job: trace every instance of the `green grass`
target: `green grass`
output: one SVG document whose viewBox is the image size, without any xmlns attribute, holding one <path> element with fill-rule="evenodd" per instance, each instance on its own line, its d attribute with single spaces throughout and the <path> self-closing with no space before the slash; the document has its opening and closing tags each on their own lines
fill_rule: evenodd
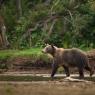
<svg viewBox="0 0 95 95">
<path fill-rule="evenodd" d="M 0 59 L 5 59 L 11 57 L 25 56 L 27 56 L 25 57 L 29 56 L 34 58 L 37 57 L 35 58 L 44 57 L 45 60 L 46 56 L 46 55 L 41 52 L 42 50 L 42 48 L 29 48 L 31 49 L 19 50 L 1 50 L 0 53 Z M 81 50 L 87 51 L 90 49 L 83 49 Z"/>
<path fill-rule="evenodd" d="M 52 80 L 50 77 L 36 76 L 27 76 L 29 75 L 25 76 L 19 76 L 5 75 L 0 75 L 0 81 L 47 81 Z M 88 77 L 83 78 L 86 80 L 95 82 L 95 77 L 92 78 Z M 64 79 L 64 77 L 54 77 L 55 78 L 53 80 L 57 80 Z M 79 77 L 73 77 L 77 79 Z"/>
<path fill-rule="evenodd" d="M 0 53 L 0 59 L 5 59 L 9 57 L 13 57 L 22 56 L 28 56 L 37 57 L 45 55 L 40 51 L 43 49 L 39 48 L 29 48 L 31 49 L 21 50 L 1 50 Z"/>
</svg>

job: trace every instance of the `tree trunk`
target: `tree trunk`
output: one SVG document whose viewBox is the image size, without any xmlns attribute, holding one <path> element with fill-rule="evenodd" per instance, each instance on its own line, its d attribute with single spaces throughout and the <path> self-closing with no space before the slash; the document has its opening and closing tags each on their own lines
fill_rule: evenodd
<svg viewBox="0 0 95 95">
<path fill-rule="evenodd" d="M 6 26 L 4 25 L 4 21 L 2 17 L 0 15 L 0 48 L 8 48 L 6 47 L 10 45 L 9 44 L 6 33 Z"/>
<path fill-rule="evenodd" d="M 3 44 L 3 48 L 7 48 L 8 45 L 9 47 L 9 42 L 8 42 L 6 34 L 6 28 L 4 24 L 1 28 L 1 31 L 3 32 L 1 32 Z"/>
<path fill-rule="evenodd" d="M 22 15 L 22 11 L 21 0 L 16 0 L 16 4 L 17 12 L 17 18 L 19 19 Z"/>
<path fill-rule="evenodd" d="M 3 4 L 4 0 L 0 0 L 0 9 L 2 5 Z"/>
</svg>

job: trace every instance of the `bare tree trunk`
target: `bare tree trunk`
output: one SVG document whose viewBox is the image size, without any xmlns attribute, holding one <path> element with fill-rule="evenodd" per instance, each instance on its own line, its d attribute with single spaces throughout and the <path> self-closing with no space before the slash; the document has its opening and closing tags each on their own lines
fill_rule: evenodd
<svg viewBox="0 0 95 95">
<path fill-rule="evenodd" d="M 2 17 L 0 15 L 0 48 L 8 48 L 6 47 L 10 45 L 9 44 L 6 33 L 6 26 L 4 25 L 4 21 Z"/>
<path fill-rule="evenodd" d="M 1 32 L 0 30 L 0 50 L 2 48 L 3 44 Z"/>
<path fill-rule="evenodd" d="M 2 39 L 3 43 L 3 47 L 6 48 L 8 48 L 6 47 L 10 45 L 9 44 L 6 34 L 6 28 L 4 24 L 1 28 L 2 33 L 1 31 Z"/>
<path fill-rule="evenodd" d="M 22 11 L 21 0 L 16 0 L 17 13 L 17 18 L 19 19 L 22 15 Z"/>
<path fill-rule="evenodd" d="M 1 29 L 0 34 L 0 48 L 6 48 L 10 45 L 9 44 L 6 34 L 6 27 L 4 25 L 0 27 L 0 31 Z"/>
</svg>

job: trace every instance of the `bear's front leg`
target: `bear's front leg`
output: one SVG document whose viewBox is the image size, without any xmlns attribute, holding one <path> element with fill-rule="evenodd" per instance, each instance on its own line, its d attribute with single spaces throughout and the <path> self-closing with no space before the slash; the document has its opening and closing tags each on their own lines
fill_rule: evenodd
<svg viewBox="0 0 95 95">
<path fill-rule="evenodd" d="M 52 65 L 52 69 L 51 78 L 53 78 L 58 68 L 58 64 L 54 62 Z"/>
</svg>

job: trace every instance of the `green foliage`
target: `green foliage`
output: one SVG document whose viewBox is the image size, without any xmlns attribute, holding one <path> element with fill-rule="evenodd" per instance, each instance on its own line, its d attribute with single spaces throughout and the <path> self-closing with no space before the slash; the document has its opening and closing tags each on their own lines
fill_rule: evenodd
<svg viewBox="0 0 95 95">
<path fill-rule="evenodd" d="M 44 43 L 44 39 L 48 38 L 48 43 L 67 48 L 70 47 L 89 48 L 95 48 L 94 39 L 95 41 L 95 11 L 94 13 L 95 7 L 95 1 L 93 0 L 86 0 L 88 1 L 82 0 L 84 1 L 78 0 L 51 0 L 51 2 L 50 3 L 46 5 L 46 1 L 42 0 L 21 0 L 22 14 L 22 15 L 18 20 L 16 5 L 14 0 L 9 0 L 5 2 L 3 8 L 2 6 L 1 12 L 4 17 L 6 26 L 7 26 L 7 30 L 8 38 L 10 42 L 12 48 L 20 48 L 20 49 L 32 47 L 43 47 L 45 42 Z M 55 20 L 53 19 L 48 22 L 47 23 L 47 27 L 48 28 L 44 27 L 45 21 L 46 21 L 50 18 L 52 14 L 55 15 L 55 14 L 60 17 L 56 18 L 55 17 L 56 21 L 51 32 L 52 32 L 50 36 L 51 37 L 48 37 L 48 33 L 52 24 L 52 22 Z M 33 31 L 32 30 L 29 37 L 29 35 L 23 38 L 23 35 L 27 34 L 28 29 L 34 28 L 35 27 L 37 23 L 42 24 L 42 26 L 36 27 L 38 28 Z M 66 22 L 65 24 L 64 26 L 64 22 Z"/>
</svg>

